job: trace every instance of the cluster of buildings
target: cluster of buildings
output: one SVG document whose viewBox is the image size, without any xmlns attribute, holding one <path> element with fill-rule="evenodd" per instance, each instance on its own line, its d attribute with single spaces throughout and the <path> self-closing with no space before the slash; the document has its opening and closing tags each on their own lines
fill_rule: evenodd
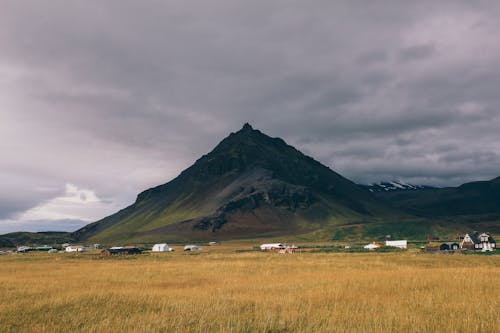
<svg viewBox="0 0 500 333">
<path fill-rule="evenodd" d="M 476 231 L 472 233 L 465 235 L 460 245 L 460 248 L 465 249 L 484 252 L 495 251 L 496 249 L 496 242 L 490 234 L 485 232 L 481 233 Z"/>
<path fill-rule="evenodd" d="M 407 240 L 386 240 L 385 242 L 385 246 L 389 247 L 393 247 L 403 249 L 407 249 Z M 363 247 L 364 249 L 373 250 L 374 250 L 383 246 L 384 244 L 376 242 L 375 242 L 368 244 Z"/>
<path fill-rule="evenodd" d="M 123 247 L 111 247 L 100 252 L 104 255 L 129 254 L 141 254 L 142 250 L 136 247 L 130 246 Z M 152 246 L 151 252 L 171 252 L 176 251 L 171 247 L 166 243 L 159 243 Z M 203 248 L 198 245 L 184 245 L 184 251 L 199 251 Z M 215 242 L 212 242 L 208 245 L 215 245 Z"/>
<path fill-rule="evenodd" d="M 491 252 L 496 250 L 496 242 L 490 234 L 486 232 L 482 232 L 474 231 L 474 232 L 465 234 L 465 235 L 460 242 L 450 242 L 434 243 L 430 243 L 423 249 L 428 252 L 445 251 L 455 251 L 462 250 L 481 252 Z"/>
<path fill-rule="evenodd" d="M 24 253 L 32 251 L 45 251 L 50 253 L 65 252 L 71 253 L 72 252 L 84 252 L 97 250 L 101 250 L 101 254 L 105 255 L 126 254 L 139 254 L 143 252 L 140 248 L 133 246 L 114 246 L 103 250 L 101 244 L 85 245 L 76 245 L 65 243 L 57 248 L 53 248 L 52 246 L 44 245 L 36 247 L 24 246 L 18 246 L 15 252 L 20 253 Z M 171 252 L 175 250 L 166 243 L 159 243 L 152 246 L 151 252 Z M 202 249 L 202 247 L 198 245 L 184 245 L 184 251 L 198 251 Z M 210 242 L 209 246 L 217 245 L 217 242 Z"/>
<path fill-rule="evenodd" d="M 20 253 L 24 253 L 34 251 L 51 251 L 53 250 L 57 252 L 58 251 L 51 246 L 46 245 L 42 245 L 40 246 L 35 247 L 25 246 L 18 246 L 16 250 L 16 252 Z"/>
<path fill-rule="evenodd" d="M 436 242 L 433 236 L 432 241 L 426 246 L 422 249 L 427 252 L 450 251 L 463 251 L 490 252 L 496 250 L 496 242 L 490 234 L 486 232 L 481 232 L 473 231 L 475 232 L 464 234 L 466 235 L 462 237 L 460 242 Z M 375 242 L 366 245 L 362 248 L 370 250 L 375 250 L 385 245 L 387 247 L 394 247 L 402 249 L 407 249 L 407 240 L 386 240 L 385 243 L 386 244 Z"/>
<path fill-rule="evenodd" d="M 464 251 L 487 252 L 496 251 L 496 242 L 490 233 L 473 231 L 475 232 L 465 234 L 459 242 L 439 242 L 434 236 L 427 246 L 421 249 L 426 252 L 439 252 Z M 100 244 L 86 245 L 73 245 L 66 243 L 61 245 L 61 250 L 45 245 L 35 247 L 23 246 L 19 246 L 15 252 L 22 253 L 32 251 L 46 251 L 50 253 L 61 252 L 83 252 L 102 249 Z M 386 240 L 385 243 L 373 242 L 363 246 L 364 249 L 371 250 L 375 250 L 384 246 L 402 249 L 407 249 L 408 245 L 408 240 Z M 143 251 L 137 247 L 131 246 L 117 246 L 103 249 L 100 253 L 104 255 L 127 254 L 139 254 Z M 260 245 L 260 250 L 265 251 L 273 251 L 281 253 L 294 253 L 298 246 L 293 245 L 289 246 L 282 243 L 266 243 Z M 151 252 L 171 252 L 175 250 L 166 243 L 157 243 L 152 247 Z M 198 251 L 202 249 L 201 245 L 185 245 L 183 251 Z M 219 245 L 215 242 L 209 242 L 208 246 Z M 345 248 L 352 248 L 348 244 Z"/>
</svg>

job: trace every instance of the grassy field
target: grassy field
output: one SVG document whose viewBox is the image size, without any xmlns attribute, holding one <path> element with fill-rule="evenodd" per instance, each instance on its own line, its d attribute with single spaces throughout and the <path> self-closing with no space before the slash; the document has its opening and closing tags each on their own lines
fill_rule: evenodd
<svg viewBox="0 0 500 333">
<path fill-rule="evenodd" d="M 229 246 L 205 248 L 201 253 L 174 252 L 125 257 L 102 257 L 90 254 L 43 254 L 5 255 L 0 257 L 0 332 L 304 332 L 500 332 L 500 256 L 458 255 L 427 255 L 411 253 L 298 253 L 291 255 L 254 252 L 237 253 Z"/>
</svg>

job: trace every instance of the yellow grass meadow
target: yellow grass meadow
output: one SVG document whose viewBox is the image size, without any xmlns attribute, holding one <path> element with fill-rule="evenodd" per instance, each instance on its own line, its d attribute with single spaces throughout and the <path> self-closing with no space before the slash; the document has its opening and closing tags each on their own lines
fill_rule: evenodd
<svg viewBox="0 0 500 333">
<path fill-rule="evenodd" d="M 183 252 L 150 254 L 126 257 L 101 257 L 97 255 L 45 254 L 6 255 L 0 257 L 0 332 L 274 332 L 500 332 L 500 256 L 454 255 L 438 255 L 407 253 L 299 253 L 284 255 L 273 253 L 220 251 L 209 249 L 196 254 Z"/>
</svg>

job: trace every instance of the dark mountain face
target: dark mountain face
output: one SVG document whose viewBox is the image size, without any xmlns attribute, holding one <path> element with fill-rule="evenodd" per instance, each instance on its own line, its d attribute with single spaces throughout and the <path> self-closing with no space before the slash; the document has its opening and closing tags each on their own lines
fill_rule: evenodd
<svg viewBox="0 0 500 333">
<path fill-rule="evenodd" d="M 245 124 L 241 130 L 228 136 L 208 154 L 203 156 L 171 182 L 152 188 L 141 193 L 134 204 L 111 216 L 78 230 L 74 235 L 82 240 L 90 238 L 100 241 L 127 240 L 172 240 L 247 237 L 292 234 L 308 232 L 349 219 L 382 216 L 389 210 L 367 191 L 302 153 L 278 138 L 272 138 Z"/>
<path fill-rule="evenodd" d="M 431 217 L 469 215 L 482 215 L 489 214 L 500 215 L 500 176 L 490 181 L 481 181 L 466 183 L 458 187 L 440 188 L 428 188 L 410 191 L 387 193 L 376 193 L 377 197 L 390 203 L 396 207 L 400 208 L 417 215 Z"/>
</svg>

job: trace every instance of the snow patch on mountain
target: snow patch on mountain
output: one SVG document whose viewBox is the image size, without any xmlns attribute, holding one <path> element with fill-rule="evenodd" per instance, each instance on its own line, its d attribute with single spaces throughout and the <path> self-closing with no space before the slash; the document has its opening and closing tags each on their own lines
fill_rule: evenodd
<svg viewBox="0 0 500 333">
<path fill-rule="evenodd" d="M 366 188 L 373 193 L 379 192 L 402 191 L 416 190 L 423 189 L 429 189 L 434 187 L 423 185 L 416 185 L 410 184 L 399 180 L 397 181 L 390 181 L 386 182 L 374 183 L 367 185 L 361 185 Z"/>
</svg>

